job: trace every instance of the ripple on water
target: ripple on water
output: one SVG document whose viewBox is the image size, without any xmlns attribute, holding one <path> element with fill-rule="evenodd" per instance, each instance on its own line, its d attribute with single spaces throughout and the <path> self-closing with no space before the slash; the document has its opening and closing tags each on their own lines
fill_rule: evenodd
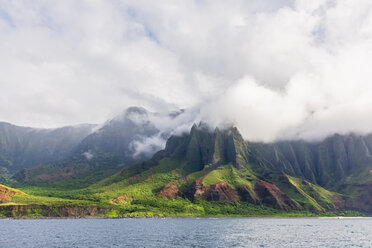
<svg viewBox="0 0 372 248">
<path fill-rule="evenodd" d="M 328 219 L 306 218 L 212 218 L 187 219 L 177 218 L 179 219 L 90 219 L 44 220 L 18 220 L 4 219 L 0 220 L 0 247 L 4 248 L 35 247 L 352 247 L 372 247 L 372 243 L 370 239 L 372 223 L 372 219 Z"/>
</svg>

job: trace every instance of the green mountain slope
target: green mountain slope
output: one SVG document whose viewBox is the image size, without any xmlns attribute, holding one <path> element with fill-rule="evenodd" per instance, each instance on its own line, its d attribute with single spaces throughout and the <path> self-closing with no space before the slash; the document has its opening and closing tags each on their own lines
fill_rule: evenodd
<svg viewBox="0 0 372 248">
<path fill-rule="evenodd" d="M 14 217 L 22 218 L 29 217 L 33 218 L 46 217 L 74 217 L 95 216 L 109 212 L 109 207 L 102 204 L 98 204 L 95 202 L 84 200 L 65 199 L 56 197 L 46 196 L 37 196 L 15 189 L 0 184 L 0 217 Z"/>
<path fill-rule="evenodd" d="M 194 125 L 189 135 L 173 137 L 168 140 L 165 150 L 159 152 L 150 160 L 125 169 L 110 177 L 105 179 L 90 187 L 91 193 L 106 202 L 116 204 L 129 211 L 136 209 L 156 211 L 173 210 L 175 215 L 178 208 L 181 213 L 190 213 L 181 205 L 188 206 L 200 214 L 206 213 L 213 214 L 213 204 L 225 206 L 233 206 L 239 202 L 239 207 L 232 207 L 234 213 L 244 212 L 250 209 L 252 216 L 257 210 L 253 211 L 254 208 L 273 208 L 279 211 L 304 211 L 321 212 L 342 210 L 343 195 L 325 189 L 306 180 L 280 173 L 260 174 L 258 165 L 250 162 L 250 154 L 248 144 L 244 141 L 236 128 L 223 131 L 217 129 L 211 133 L 203 124 L 198 127 Z M 171 204 L 180 204 L 177 208 Z"/>
<path fill-rule="evenodd" d="M 365 137 L 336 135 L 318 143 L 307 143 L 298 141 L 269 144 L 252 143 L 244 141 L 236 128 L 220 131 L 217 127 L 213 133 L 205 125 L 194 125 L 189 135 L 171 137 L 168 141 L 165 150 L 158 152 L 152 160 L 132 167 L 121 172 L 101 182 L 106 187 L 122 187 L 119 193 L 125 197 L 140 202 L 143 196 L 131 194 L 127 187 L 134 189 L 141 188 L 143 184 L 149 186 L 157 174 L 154 168 L 162 167 L 164 163 L 173 165 L 172 169 L 168 168 L 169 178 L 165 181 L 153 183 L 157 186 L 148 190 L 144 198 L 157 197 L 172 199 L 182 198 L 192 201 L 202 200 L 214 202 L 245 202 L 256 205 L 273 207 L 280 210 L 317 211 L 334 211 L 346 209 L 351 209 L 369 212 L 372 210 L 368 205 L 369 199 L 366 195 L 369 189 L 370 175 L 369 153 L 367 149 L 360 151 L 360 147 L 369 140 L 369 136 Z M 367 191 L 358 189 L 361 187 L 368 188 Z M 111 193 L 106 196 L 116 197 Z"/>
<path fill-rule="evenodd" d="M 372 213 L 371 194 L 372 196 L 370 158 L 370 136 L 360 136 L 352 135 L 344 136 L 336 135 L 317 143 L 308 143 L 301 141 L 290 141 L 265 144 L 244 141 L 236 127 L 223 130 L 216 128 L 213 132 L 204 124 L 192 127 L 190 133 L 171 137 L 167 141 L 165 149 L 158 152 L 150 159 L 122 169 L 110 176 L 98 181 L 102 174 L 101 170 L 115 164 L 108 159 L 102 159 L 96 170 L 97 178 L 88 186 L 82 175 L 94 176 L 94 167 L 90 166 L 81 176 L 66 182 L 39 184 L 32 186 L 25 180 L 20 189 L 25 193 L 46 202 L 44 206 L 50 206 L 60 201 L 73 201 L 79 206 L 91 206 L 100 208 L 100 214 L 107 216 L 140 215 L 151 216 L 155 215 L 180 216 L 297 216 L 348 214 L 359 214 L 351 211 L 359 211 L 365 213 Z M 43 175 L 53 175 L 53 173 L 39 173 L 37 167 L 28 172 L 37 172 L 31 178 Z M 80 172 L 84 170 L 84 164 L 75 164 Z M 48 202 L 44 197 L 52 199 L 55 203 Z M 57 171 L 52 167 L 51 172 Z"/>
</svg>

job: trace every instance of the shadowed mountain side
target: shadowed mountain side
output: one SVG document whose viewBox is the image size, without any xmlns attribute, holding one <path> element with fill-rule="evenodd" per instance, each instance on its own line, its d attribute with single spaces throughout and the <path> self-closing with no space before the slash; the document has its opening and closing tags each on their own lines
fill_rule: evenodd
<svg viewBox="0 0 372 248">
<path fill-rule="evenodd" d="M 86 183 L 91 183 L 113 174 L 121 168 L 149 159 L 160 148 L 156 147 L 151 148 L 149 152 L 137 152 L 135 146 L 136 142 L 140 143 L 144 140 L 161 134 L 160 132 L 151 121 L 149 117 L 150 113 L 143 108 L 135 107 L 130 107 L 121 114 L 106 123 L 96 131 L 84 138 L 77 146 L 71 156 L 63 161 L 45 164 L 23 170 L 16 174 L 14 178 L 19 181 L 29 183 L 48 183 L 85 178 Z"/>
<path fill-rule="evenodd" d="M 365 183 L 371 180 L 370 170 L 372 169 L 372 158 L 371 154 L 372 144 L 372 135 L 363 136 L 352 134 L 348 135 L 334 135 L 327 138 L 324 141 L 316 143 L 309 143 L 302 141 L 284 141 L 270 144 L 254 143 L 248 143 L 250 154 L 250 161 L 255 164 L 256 171 L 260 173 L 271 172 L 279 172 L 306 179 L 316 184 L 329 188 L 337 189 L 341 184 L 354 182 L 357 183 Z"/>
<path fill-rule="evenodd" d="M 87 124 L 83 125 L 71 126 L 53 129 L 38 129 L 26 127 L 21 127 L 2 122 L 0 125 L 0 178 L 4 179 L 21 169 L 31 167 L 43 163 L 62 160 L 70 156 L 79 143 L 88 135 L 89 135 L 96 126 Z"/>
<path fill-rule="evenodd" d="M 195 125 L 193 126 L 189 135 L 177 136 L 173 136 L 168 139 L 165 149 L 158 154 L 158 156 L 165 156 L 173 158 L 184 158 L 188 162 L 184 169 L 191 172 L 202 170 L 207 165 L 213 164 L 214 165 L 223 165 L 231 162 L 237 169 L 248 164 L 248 150 L 245 142 L 239 132 L 236 128 L 232 128 L 227 131 L 220 131 L 218 127 L 212 133 L 205 124 L 199 124 L 199 126 Z"/>
</svg>

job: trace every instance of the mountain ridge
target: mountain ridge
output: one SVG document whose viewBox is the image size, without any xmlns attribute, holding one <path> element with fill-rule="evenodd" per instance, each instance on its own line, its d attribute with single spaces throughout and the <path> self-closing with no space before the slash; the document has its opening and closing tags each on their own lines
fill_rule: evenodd
<svg viewBox="0 0 372 248">
<path fill-rule="evenodd" d="M 88 199 L 88 204 L 108 209 L 116 209 L 117 213 L 125 214 L 142 212 L 172 215 L 213 215 L 233 213 L 239 215 L 251 215 L 253 211 L 278 211 L 282 213 L 314 213 L 318 215 L 322 213 L 346 211 L 359 211 L 363 213 L 372 213 L 372 155 L 372 135 L 358 135 L 354 134 L 342 135 L 336 134 L 317 142 L 308 142 L 301 140 L 282 141 L 267 143 L 246 141 L 236 127 L 222 128 L 217 127 L 213 129 L 205 123 L 194 124 L 188 133 L 170 136 L 167 140 L 164 148 L 154 154 L 136 158 L 130 144 L 134 142 L 143 142 L 146 138 L 164 135 L 149 118 L 150 113 L 142 108 L 131 108 L 121 114 L 82 139 L 70 157 L 59 162 L 53 162 L 23 169 L 12 178 L 18 181 L 14 184 L 27 193 L 14 199 L 24 202 L 22 197 L 33 198 L 32 204 L 40 197 L 56 197 L 61 200 L 45 201 L 49 203 L 72 200 L 77 202 Z M 7 204 L 13 200 L 11 196 L 3 197 L 9 200 Z M 28 195 L 36 194 L 34 198 Z"/>
<path fill-rule="evenodd" d="M 169 182 L 160 189 L 158 196 L 171 198 L 182 197 L 194 200 L 200 197 L 208 201 L 221 201 L 225 202 L 244 201 L 255 204 L 264 204 L 284 210 L 304 210 L 321 211 L 346 209 L 355 210 L 372 211 L 367 203 L 358 205 L 361 199 L 371 199 L 356 193 L 357 183 L 363 184 L 365 182 L 350 181 L 346 184 L 355 192 L 351 194 L 345 191 L 339 184 L 347 179 L 343 173 L 335 171 L 336 179 L 329 182 L 326 188 L 322 187 L 312 177 L 315 173 L 309 174 L 307 179 L 303 173 L 308 167 L 308 163 L 299 168 L 298 160 L 317 154 L 319 164 L 312 164 L 312 168 L 321 169 L 331 157 L 337 162 L 343 157 L 344 153 L 334 153 L 333 144 L 340 144 L 340 136 L 336 135 L 318 143 L 310 143 L 307 149 L 304 141 L 295 153 L 293 146 L 297 146 L 299 141 L 268 144 L 256 143 L 244 141 L 236 127 L 221 132 L 217 127 L 213 133 L 201 125 L 194 125 L 189 134 L 170 138 L 167 143 L 165 149 L 155 154 L 152 160 L 138 165 L 132 177 L 141 177 L 140 175 L 154 166 L 158 166 L 165 159 L 173 161 L 180 161 L 178 169 L 181 176 L 175 181 Z M 357 144 L 361 137 L 351 135 L 341 138 L 348 144 L 348 156 L 353 158 L 357 155 L 350 153 L 356 149 L 352 144 Z M 355 163 L 353 165 L 355 175 L 359 173 L 361 167 L 365 166 L 365 170 L 369 170 L 371 164 Z M 116 180 L 127 180 L 124 175 L 128 172 L 126 168 L 120 173 L 116 174 Z M 334 154 L 323 155 L 326 144 L 330 145 Z M 262 146 L 273 146 L 265 153 Z M 318 170 L 315 175 L 322 175 Z M 345 168 L 339 166 L 339 171 Z M 272 152 L 276 156 L 269 156 Z M 333 156 L 339 154 L 341 157 Z M 369 185 L 367 180 L 366 188 Z M 350 165 L 345 165 L 348 169 Z M 363 159 L 359 161 L 367 161 Z"/>
<path fill-rule="evenodd" d="M 18 170 L 34 166 L 38 164 L 43 163 L 60 160 L 70 155 L 77 144 L 94 129 L 95 125 L 88 124 L 73 126 L 69 126 L 52 129 L 38 129 L 27 127 L 16 126 L 5 122 L 0 122 L 0 171 L 3 171 L 0 176 L 4 179 Z"/>
<path fill-rule="evenodd" d="M 94 182 L 111 175 L 121 168 L 129 166 L 138 162 L 150 159 L 155 152 L 160 149 L 157 144 L 148 144 L 144 152 L 135 145 L 142 144 L 146 144 L 146 141 L 153 138 L 162 139 L 165 134 L 155 126 L 151 119 L 152 113 L 141 107 L 130 107 L 114 118 L 106 122 L 92 133 L 84 138 L 76 147 L 71 155 L 64 160 L 40 165 L 31 168 L 27 168 L 15 174 L 13 178 L 19 181 L 31 183 L 55 182 L 85 177 L 86 184 Z"/>
</svg>

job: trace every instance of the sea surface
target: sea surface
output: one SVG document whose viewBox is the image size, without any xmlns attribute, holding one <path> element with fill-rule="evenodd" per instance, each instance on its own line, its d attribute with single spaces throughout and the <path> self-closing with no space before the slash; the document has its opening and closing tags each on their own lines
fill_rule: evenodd
<svg viewBox="0 0 372 248">
<path fill-rule="evenodd" d="M 322 218 L 189 218 L 167 218 L 165 219 L 27 219 L 23 220 L 7 219 L 0 219 L 0 248 L 47 247 L 186 247 L 316 247 L 372 247 L 372 218 L 346 218 L 342 219 Z"/>
</svg>

